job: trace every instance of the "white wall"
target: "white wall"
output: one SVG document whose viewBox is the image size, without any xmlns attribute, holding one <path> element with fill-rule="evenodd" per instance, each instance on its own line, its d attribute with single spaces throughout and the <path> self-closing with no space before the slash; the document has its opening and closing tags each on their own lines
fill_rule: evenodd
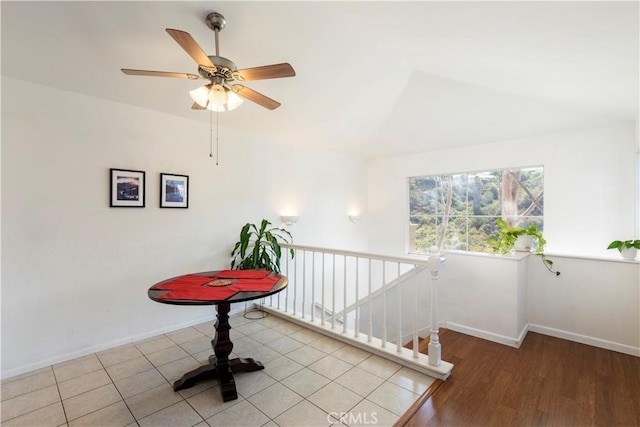
<svg viewBox="0 0 640 427">
<path fill-rule="evenodd" d="M 368 207 L 369 227 L 377 233 L 370 242 L 370 250 L 396 255 L 405 253 L 406 243 L 396 236 L 406 236 L 408 227 L 408 201 L 406 177 L 472 171 L 521 166 L 544 165 L 545 181 L 545 237 L 548 242 L 546 250 L 550 253 L 564 253 L 589 256 L 616 257 L 615 251 L 605 251 L 611 240 L 633 238 L 635 231 L 635 123 L 622 123 L 615 126 L 482 145 L 478 146 L 374 160 L 369 164 L 369 203 Z"/>
<path fill-rule="evenodd" d="M 537 257 L 531 256 L 529 260 L 528 307 L 528 318 L 530 330 L 640 356 L 640 283 L 638 279 L 640 274 L 640 264 L 633 262 L 574 258 L 570 257 L 553 257 L 556 265 L 562 270 L 562 274 L 556 278 L 550 276 Z"/>
<path fill-rule="evenodd" d="M 348 222 L 347 211 L 355 206 L 363 208 L 366 198 L 366 164 L 333 154 L 292 147 L 220 128 L 221 163 L 218 167 L 208 155 L 209 133 L 208 125 L 126 105 L 2 77 L 2 373 L 4 377 L 214 317 L 212 307 L 180 307 L 154 303 L 146 297 L 147 288 L 159 280 L 183 273 L 228 267 L 230 251 L 243 224 L 267 218 L 280 227 L 279 215 L 285 210 L 301 215 L 299 223 L 290 228 L 296 243 L 366 250 L 365 229 Z M 111 167 L 146 171 L 146 208 L 109 208 L 109 171 Z M 159 172 L 190 175 L 189 209 L 159 209 Z"/>
<path fill-rule="evenodd" d="M 620 260 L 590 259 L 573 257 L 553 256 L 554 265 L 561 271 L 560 277 L 549 273 L 538 256 L 532 255 L 523 257 L 518 254 L 506 256 L 451 253 L 446 255 L 447 261 L 442 270 L 439 281 L 441 318 L 450 329 L 509 345 L 519 347 L 527 330 L 640 356 L 640 289 L 638 278 L 640 271 L 640 263 Z"/>
<path fill-rule="evenodd" d="M 438 285 L 440 290 L 440 319 L 450 329 L 509 345 L 518 347 L 526 331 L 526 292 L 527 260 L 518 254 L 502 257 L 487 255 L 470 255 L 457 253 L 445 255 L 447 260 L 442 269 Z"/>
<path fill-rule="evenodd" d="M 369 249 L 375 253 L 401 255 L 406 253 L 408 229 L 408 208 L 406 177 L 532 165 L 545 165 L 545 236 L 548 242 L 547 251 L 551 257 L 562 274 L 558 278 L 545 270 L 537 256 L 530 256 L 526 267 L 512 271 L 511 260 L 500 260 L 493 257 L 450 254 L 441 275 L 441 319 L 469 333 L 502 342 L 516 344 L 524 324 L 531 324 L 536 331 L 640 355 L 640 264 L 619 261 L 620 254 L 605 249 L 611 240 L 637 238 L 636 231 L 636 127 L 635 123 L 621 123 L 606 127 L 427 153 L 371 161 L 368 168 L 368 203 Z M 526 294 L 515 287 L 524 281 Z"/>
</svg>

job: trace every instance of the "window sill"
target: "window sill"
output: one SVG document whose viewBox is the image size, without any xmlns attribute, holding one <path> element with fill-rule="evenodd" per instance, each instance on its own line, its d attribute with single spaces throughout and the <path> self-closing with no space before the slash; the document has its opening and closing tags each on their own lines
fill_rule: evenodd
<svg viewBox="0 0 640 427">
<path fill-rule="evenodd" d="M 452 250 L 445 250 L 439 255 L 446 257 L 448 254 L 475 257 L 496 258 L 519 261 L 531 255 L 536 255 L 535 253 L 521 252 L 514 252 L 506 254 L 493 254 L 477 252 L 472 252 Z M 553 258 L 564 258 L 595 261 L 640 264 L 640 260 L 626 260 L 618 256 L 598 256 L 573 254 L 550 252 L 546 252 L 545 256 Z M 408 253 L 408 256 L 419 258 L 423 257 L 426 259 L 428 255 Z"/>
<path fill-rule="evenodd" d="M 496 258 L 519 261 L 526 258 L 533 253 L 527 252 L 512 252 L 505 254 L 495 254 L 476 252 L 459 251 L 453 250 L 445 251 L 444 250 L 443 255 L 446 256 L 446 254 L 453 254 L 457 255 L 477 257 L 492 258 Z"/>
</svg>

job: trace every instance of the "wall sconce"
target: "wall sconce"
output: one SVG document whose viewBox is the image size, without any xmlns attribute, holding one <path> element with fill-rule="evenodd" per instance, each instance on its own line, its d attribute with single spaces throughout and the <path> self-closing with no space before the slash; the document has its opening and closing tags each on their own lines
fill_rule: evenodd
<svg viewBox="0 0 640 427">
<path fill-rule="evenodd" d="M 360 221 L 361 219 L 360 215 L 348 215 L 349 220 L 353 223 L 356 223 Z"/>
<path fill-rule="evenodd" d="M 299 217 L 296 215 L 283 215 L 279 218 L 287 225 L 292 225 L 296 223 L 298 221 Z"/>
</svg>

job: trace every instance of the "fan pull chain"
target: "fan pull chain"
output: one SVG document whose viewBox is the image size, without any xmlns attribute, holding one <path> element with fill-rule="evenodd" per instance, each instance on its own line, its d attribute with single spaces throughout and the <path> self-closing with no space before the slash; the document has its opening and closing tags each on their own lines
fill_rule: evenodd
<svg viewBox="0 0 640 427">
<path fill-rule="evenodd" d="M 219 127 L 218 122 L 219 124 L 218 116 L 219 112 L 216 109 L 216 166 L 220 165 L 219 164 Z M 210 157 L 213 157 L 213 112 L 214 111 L 210 110 Z"/>
<path fill-rule="evenodd" d="M 208 110 L 210 111 L 210 157 L 213 157 L 212 146 L 213 143 L 212 128 L 213 127 L 212 122 L 213 111 L 212 110 Z"/>
<path fill-rule="evenodd" d="M 219 127 L 218 120 L 219 112 L 217 108 L 216 110 L 216 166 L 220 165 L 219 164 Z"/>
</svg>

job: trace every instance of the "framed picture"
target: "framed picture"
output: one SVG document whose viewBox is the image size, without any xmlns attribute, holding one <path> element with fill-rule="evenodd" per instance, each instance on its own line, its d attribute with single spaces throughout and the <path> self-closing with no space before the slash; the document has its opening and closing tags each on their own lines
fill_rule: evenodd
<svg viewBox="0 0 640 427">
<path fill-rule="evenodd" d="M 179 175 L 160 173 L 160 208 L 188 208 L 189 177 L 185 175 Z"/>
<path fill-rule="evenodd" d="M 110 207 L 145 207 L 145 172 L 141 171 L 110 168 Z"/>
</svg>

